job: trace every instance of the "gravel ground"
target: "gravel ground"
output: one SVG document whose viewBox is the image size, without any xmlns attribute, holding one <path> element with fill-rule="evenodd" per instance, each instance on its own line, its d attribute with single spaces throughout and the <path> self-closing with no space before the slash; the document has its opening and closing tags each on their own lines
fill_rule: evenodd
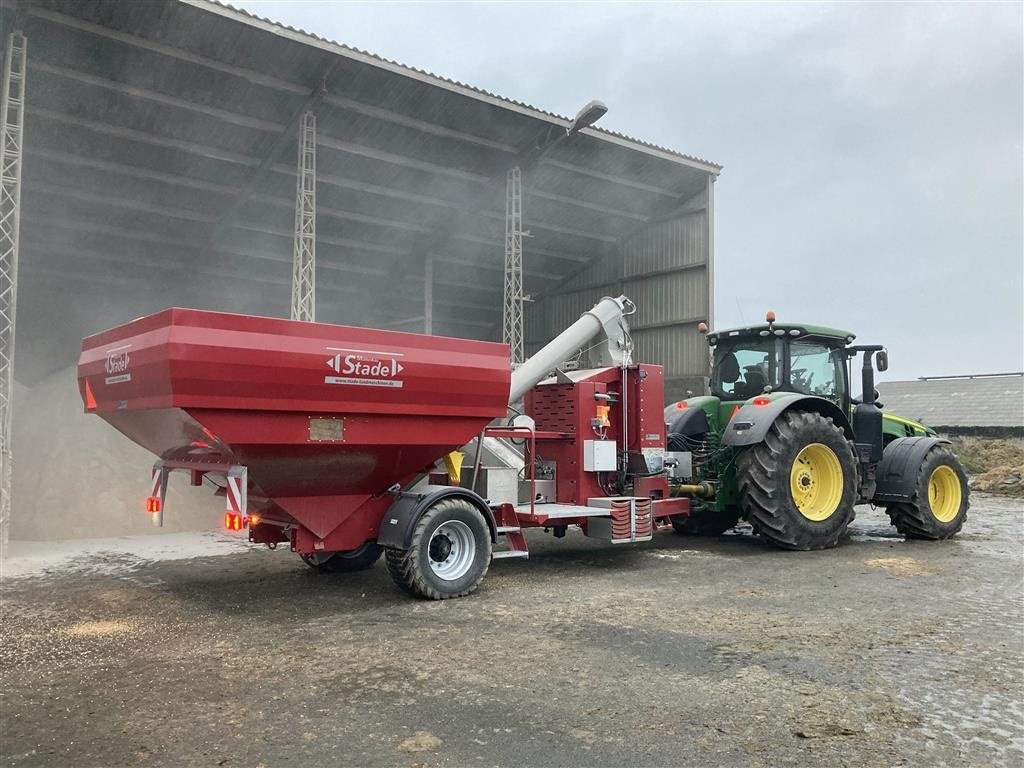
<svg viewBox="0 0 1024 768">
<path fill-rule="evenodd" d="M 615 548 L 572 534 L 559 542 L 537 531 L 530 539 L 532 559 L 495 562 L 479 591 L 468 599 L 435 603 L 410 600 L 394 589 L 382 564 L 358 575 L 316 575 L 290 554 L 225 544 L 222 553 L 168 560 L 167 547 L 126 541 L 81 552 L 54 545 L 54 558 L 14 552 L 4 581 L 0 647 L 3 764 L 17 766 L 408 766 L 766 766 L 1021 765 L 1024 760 L 1024 511 L 1019 503 L 976 494 L 966 531 L 949 543 L 904 542 L 879 511 L 862 508 L 848 540 L 833 552 L 789 553 L 770 548 L 745 531 L 714 539 L 688 539 L 664 533 L 648 544 Z"/>
</svg>

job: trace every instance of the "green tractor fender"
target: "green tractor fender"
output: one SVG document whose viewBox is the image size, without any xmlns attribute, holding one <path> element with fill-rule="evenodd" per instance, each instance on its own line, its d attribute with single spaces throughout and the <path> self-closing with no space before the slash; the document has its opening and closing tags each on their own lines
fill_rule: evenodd
<svg viewBox="0 0 1024 768">
<path fill-rule="evenodd" d="M 830 418 L 837 427 L 841 428 L 849 441 L 855 438 L 848 418 L 839 407 L 827 399 L 815 396 L 790 393 L 781 395 L 763 396 L 756 397 L 747 402 L 734 413 L 724 431 L 721 443 L 728 446 L 739 447 L 758 444 L 763 441 L 772 425 L 781 414 L 791 410 L 808 411 L 818 413 L 825 417 Z"/>
<path fill-rule="evenodd" d="M 938 444 L 952 444 L 949 440 L 939 437 L 925 436 L 897 438 L 888 443 L 885 448 L 876 472 L 877 486 L 871 501 L 882 504 L 912 501 L 917 489 L 918 470 L 927 453 Z"/>
</svg>

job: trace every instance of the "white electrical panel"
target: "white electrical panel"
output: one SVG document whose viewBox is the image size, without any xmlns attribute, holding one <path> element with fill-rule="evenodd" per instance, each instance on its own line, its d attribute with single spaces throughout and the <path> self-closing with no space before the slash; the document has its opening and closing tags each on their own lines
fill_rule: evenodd
<svg viewBox="0 0 1024 768">
<path fill-rule="evenodd" d="M 617 467 L 617 454 L 615 441 L 609 440 L 583 440 L 583 457 L 584 471 L 593 472 L 600 472 L 615 471 Z"/>
</svg>

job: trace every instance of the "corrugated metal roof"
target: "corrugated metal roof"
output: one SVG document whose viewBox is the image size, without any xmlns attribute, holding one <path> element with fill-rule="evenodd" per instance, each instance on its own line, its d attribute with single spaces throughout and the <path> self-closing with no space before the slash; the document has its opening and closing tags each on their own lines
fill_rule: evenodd
<svg viewBox="0 0 1024 768">
<path fill-rule="evenodd" d="M 938 428 L 945 427 L 969 428 L 978 427 L 1024 428 L 1024 375 L 1014 375 L 884 382 L 877 385 L 885 410 Z"/>
<path fill-rule="evenodd" d="M 278 27 L 283 30 L 306 37 L 313 41 L 331 46 L 342 52 L 367 57 L 383 64 L 430 78 L 434 81 L 527 110 L 554 119 L 564 127 L 572 123 L 570 118 L 503 95 L 387 58 L 374 53 L 347 45 L 302 29 L 281 23 L 219 0 L 180 0 L 199 7 L 216 6 L 249 19 Z M 716 173 L 722 170 L 721 164 L 684 153 L 598 126 L 594 126 L 586 131 L 623 140 L 640 148 L 654 150 L 660 153 L 705 166 Z"/>
<path fill-rule="evenodd" d="M 567 118 L 206 0 L 41 0 L 18 6 L 28 54 L 19 305 L 18 375 L 27 381 L 72 361 L 81 335 L 171 304 L 275 315 L 288 314 L 295 186 L 296 120 L 313 103 L 318 121 L 318 320 L 377 326 L 422 315 L 424 259 L 435 260 L 434 331 L 450 335 L 491 337 L 500 322 L 504 233 L 504 175 L 552 131 L 563 136 Z M 590 128 L 562 141 L 527 172 L 524 290 L 536 294 L 556 284 L 649 225 L 674 213 L 706 188 L 721 166 L 606 131 Z M 0 3 L 0 26 L 10 30 L 16 8 Z"/>
</svg>

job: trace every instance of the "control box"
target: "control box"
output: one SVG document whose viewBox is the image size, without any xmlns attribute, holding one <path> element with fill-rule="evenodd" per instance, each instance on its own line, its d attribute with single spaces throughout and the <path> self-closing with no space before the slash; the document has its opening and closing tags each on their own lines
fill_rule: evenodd
<svg viewBox="0 0 1024 768">
<path fill-rule="evenodd" d="M 583 440 L 583 467 L 586 472 L 605 472 L 617 470 L 617 457 L 616 442 L 612 440 Z"/>
</svg>

